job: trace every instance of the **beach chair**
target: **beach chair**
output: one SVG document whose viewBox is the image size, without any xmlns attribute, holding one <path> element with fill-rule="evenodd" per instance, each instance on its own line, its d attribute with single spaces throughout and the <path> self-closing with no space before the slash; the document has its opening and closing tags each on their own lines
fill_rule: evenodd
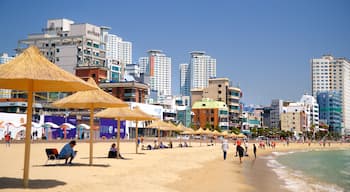
<svg viewBox="0 0 350 192">
<path fill-rule="evenodd" d="M 47 165 L 49 161 L 57 161 L 54 163 L 58 163 L 60 159 L 59 156 L 58 150 L 55 148 L 49 148 L 45 149 L 47 157 L 47 159 L 46 163 Z"/>
</svg>

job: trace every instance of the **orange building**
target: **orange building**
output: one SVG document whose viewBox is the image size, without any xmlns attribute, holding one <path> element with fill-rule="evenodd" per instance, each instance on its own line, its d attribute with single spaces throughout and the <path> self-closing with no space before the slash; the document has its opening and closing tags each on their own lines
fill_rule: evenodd
<svg viewBox="0 0 350 192">
<path fill-rule="evenodd" d="M 215 101 L 211 99 L 206 98 L 199 101 L 195 102 L 192 107 L 192 111 L 194 114 L 193 121 L 193 125 L 197 128 L 209 128 L 213 129 L 217 127 L 218 127 L 223 130 L 227 130 L 229 127 L 228 119 L 229 117 L 228 109 L 227 105 L 223 102 L 219 101 Z"/>
</svg>

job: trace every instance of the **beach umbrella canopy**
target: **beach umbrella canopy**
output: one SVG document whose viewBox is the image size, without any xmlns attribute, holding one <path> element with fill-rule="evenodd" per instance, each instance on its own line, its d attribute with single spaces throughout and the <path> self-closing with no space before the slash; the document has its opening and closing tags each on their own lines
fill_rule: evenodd
<svg viewBox="0 0 350 192">
<path fill-rule="evenodd" d="M 200 128 L 196 130 L 195 133 L 196 134 L 205 134 L 204 129 Z"/>
<path fill-rule="evenodd" d="M 216 130 L 215 129 L 212 133 L 212 134 L 217 136 L 221 136 L 222 134 Z"/>
<path fill-rule="evenodd" d="M 161 129 L 163 131 L 170 131 L 171 129 L 169 124 L 163 121 L 158 119 L 159 120 L 157 120 L 153 122 L 149 125 L 148 124 L 147 128 L 154 128 L 158 129 L 158 143 L 160 143 L 160 133 Z"/>
<path fill-rule="evenodd" d="M 137 132 L 137 122 L 140 121 L 148 120 L 152 120 L 156 119 L 152 116 L 147 114 L 137 107 L 135 107 L 133 111 L 128 107 L 124 107 L 120 108 L 109 108 L 99 112 L 96 115 L 96 117 L 109 118 L 113 118 L 118 120 L 118 125 L 117 144 L 117 150 L 119 154 L 120 150 L 119 152 L 120 134 L 120 121 L 123 120 L 132 120 L 136 121 L 136 134 Z M 136 137 L 136 154 L 137 152 L 137 135 Z"/>
<path fill-rule="evenodd" d="M 82 123 L 82 124 L 77 125 L 78 128 L 89 129 L 90 129 L 90 126 L 86 124 Z"/>
<path fill-rule="evenodd" d="M 237 138 L 238 135 L 234 133 L 231 133 L 229 136 L 232 138 Z"/>
<path fill-rule="evenodd" d="M 51 122 L 45 122 L 43 126 L 46 127 L 58 128 L 60 127 L 56 124 Z"/>
<path fill-rule="evenodd" d="M 220 134 L 223 136 L 228 136 L 229 135 L 228 131 L 224 131 Z"/>
<path fill-rule="evenodd" d="M 61 128 L 68 129 L 72 129 L 77 127 L 69 123 L 64 123 L 60 125 Z"/>
<path fill-rule="evenodd" d="M 241 133 L 236 136 L 239 138 L 245 138 L 246 136 L 242 133 Z"/>
<path fill-rule="evenodd" d="M 206 129 L 205 131 L 204 129 L 204 134 L 207 135 L 213 135 L 213 132 L 208 129 Z"/>
<path fill-rule="evenodd" d="M 94 113 L 94 109 L 97 108 L 120 107 L 127 107 L 128 104 L 117 98 L 107 93 L 98 87 L 93 78 L 90 77 L 86 83 L 96 88 L 94 90 L 82 91 L 77 92 L 69 96 L 55 102 L 51 105 L 62 108 L 77 108 L 81 109 L 85 108 L 90 110 L 90 127 L 93 127 Z M 92 157 L 93 155 L 93 129 L 90 129 L 90 149 L 89 164 L 92 165 L 93 161 Z"/>
<path fill-rule="evenodd" d="M 24 187 L 28 187 L 29 172 L 31 128 L 32 117 L 33 95 L 34 92 L 70 92 L 96 89 L 93 87 L 74 75 L 60 68 L 48 60 L 41 54 L 39 49 L 34 46 L 30 46 L 14 59 L 4 64 L 0 65 L 0 88 L 27 91 L 28 95 L 27 123 L 26 127 L 25 146 L 24 171 L 23 177 Z"/>
<path fill-rule="evenodd" d="M 187 126 L 186 128 L 182 123 L 181 121 L 177 126 L 177 127 L 179 130 L 180 131 L 186 131 L 187 130 Z"/>
</svg>

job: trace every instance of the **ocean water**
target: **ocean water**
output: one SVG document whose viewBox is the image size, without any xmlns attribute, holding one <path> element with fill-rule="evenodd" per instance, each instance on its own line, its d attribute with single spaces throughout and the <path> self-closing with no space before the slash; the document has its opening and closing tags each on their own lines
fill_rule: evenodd
<svg viewBox="0 0 350 192">
<path fill-rule="evenodd" d="M 313 192 L 314 191 L 330 191 L 334 192 L 343 191 L 350 191 L 350 150 L 328 151 L 321 150 L 323 151 L 309 151 L 299 152 L 279 153 L 277 152 L 268 157 L 267 165 L 276 173 L 278 177 L 284 181 L 285 187 L 287 190 L 296 192 L 305 191 Z"/>
</svg>

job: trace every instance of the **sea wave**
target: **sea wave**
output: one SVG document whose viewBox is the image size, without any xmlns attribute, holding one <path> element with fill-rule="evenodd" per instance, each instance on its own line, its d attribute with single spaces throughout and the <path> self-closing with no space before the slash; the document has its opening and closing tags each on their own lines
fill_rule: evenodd
<svg viewBox="0 0 350 192">
<path fill-rule="evenodd" d="M 326 183 L 321 182 L 314 179 L 303 174 L 303 172 L 301 171 L 289 169 L 289 168 L 283 165 L 273 158 L 271 158 L 267 160 L 267 166 L 271 168 L 284 183 L 284 187 L 288 190 L 294 192 L 306 191 L 311 192 L 342 192 L 345 190 L 343 189 L 338 186 Z M 281 155 L 280 152 L 277 156 Z"/>
</svg>

